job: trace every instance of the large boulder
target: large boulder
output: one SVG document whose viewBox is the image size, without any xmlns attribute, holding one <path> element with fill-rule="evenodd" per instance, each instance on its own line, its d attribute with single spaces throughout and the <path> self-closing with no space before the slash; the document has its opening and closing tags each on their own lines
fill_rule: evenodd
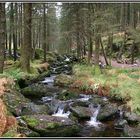
<svg viewBox="0 0 140 140">
<path fill-rule="evenodd" d="M 125 112 L 124 114 L 124 118 L 131 124 L 135 124 L 140 122 L 140 116 L 132 112 Z"/>
<path fill-rule="evenodd" d="M 21 78 L 17 80 L 17 82 L 20 88 L 24 88 L 32 84 L 42 80 L 46 77 L 50 76 L 50 72 L 48 70 L 46 71 L 42 71 L 38 69 L 38 74 L 37 74 L 33 76 L 25 75 L 21 77 Z"/>
<path fill-rule="evenodd" d="M 101 110 L 100 108 L 99 112 L 97 116 L 97 118 L 99 121 L 103 121 L 106 120 L 110 118 L 118 112 L 118 109 L 116 104 L 106 104 L 105 106 L 101 107 Z"/>
<path fill-rule="evenodd" d="M 57 98 L 60 100 L 65 100 L 76 99 L 80 96 L 78 94 L 67 90 L 63 90 L 58 96 Z"/>
<path fill-rule="evenodd" d="M 102 106 L 106 105 L 107 103 L 108 105 L 108 100 L 104 100 L 101 96 L 97 95 L 93 95 L 92 98 L 89 99 L 90 102 L 95 105 L 99 105 L 100 104 Z"/>
<path fill-rule="evenodd" d="M 2 97 L 2 98 L 4 102 L 7 107 L 8 111 L 10 112 L 16 116 L 22 115 L 21 114 L 22 108 L 27 104 L 31 101 L 30 100 L 26 98 L 21 94 L 17 91 L 8 91 L 10 92 L 6 92 Z"/>
<path fill-rule="evenodd" d="M 140 137 L 140 126 L 134 127 L 130 127 L 129 125 L 125 125 L 124 129 L 123 133 L 124 131 L 124 136 L 127 137 Z"/>
<path fill-rule="evenodd" d="M 120 119 L 118 120 L 117 121 L 114 125 L 116 130 L 117 129 L 123 129 L 127 123 L 128 122 L 124 119 Z"/>
<path fill-rule="evenodd" d="M 29 103 L 25 105 L 24 105 L 23 109 L 22 107 L 21 115 L 27 115 L 40 114 L 50 114 L 51 112 L 51 111 L 48 105 L 47 104 L 43 105 L 37 105 L 33 103 Z"/>
<path fill-rule="evenodd" d="M 57 76 L 54 81 L 54 85 L 61 86 L 68 86 L 73 83 L 73 78 L 71 76 L 63 74 L 61 74 Z"/>
<path fill-rule="evenodd" d="M 50 87 L 44 84 L 40 83 L 39 84 L 37 83 L 35 84 L 33 84 L 21 90 L 21 93 L 25 96 L 29 97 L 30 96 L 31 97 L 32 95 L 35 99 L 36 96 L 37 98 L 45 96 L 49 96 L 53 94 L 54 93 L 60 92 L 58 91 L 60 90 L 56 87 Z"/>
<path fill-rule="evenodd" d="M 40 136 L 48 136 L 46 137 L 53 136 L 61 137 L 64 136 L 76 136 L 76 135 L 79 131 L 79 127 L 72 121 L 70 119 L 61 117 L 57 117 L 46 115 L 27 115 L 29 116 L 24 116 L 22 117 L 23 119 L 27 124 L 30 129 L 40 134 Z"/>
<path fill-rule="evenodd" d="M 30 101 L 30 100 L 26 98 L 20 93 L 16 91 L 12 92 L 8 92 L 4 94 L 2 98 L 5 104 L 6 105 L 9 112 L 16 116 L 24 115 L 33 114 L 47 114 L 51 112 L 50 108 L 46 105 L 36 105 Z"/>
<path fill-rule="evenodd" d="M 18 132 L 20 132 L 20 133 L 25 135 L 27 137 L 40 137 L 40 134 L 32 130 L 27 127 L 23 127 L 19 126 L 18 128 Z"/>
<path fill-rule="evenodd" d="M 71 111 L 73 115 L 79 119 L 87 119 L 85 118 L 89 119 L 92 115 L 92 114 L 89 108 L 87 107 L 80 106 L 76 106 L 74 107 L 70 107 L 70 111 Z"/>
</svg>

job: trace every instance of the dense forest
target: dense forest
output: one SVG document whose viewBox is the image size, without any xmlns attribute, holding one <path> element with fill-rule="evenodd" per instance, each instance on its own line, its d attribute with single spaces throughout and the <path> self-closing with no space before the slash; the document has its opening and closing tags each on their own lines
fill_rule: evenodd
<svg viewBox="0 0 140 140">
<path fill-rule="evenodd" d="M 8 3 L 0 3 L 0 121 L 0 136 L 3 137 L 92 137 L 140 137 L 140 58 L 140 3 L 64 3 L 60 2 L 52 3 L 24 3 L 20 2 L 16 3 L 6 2 Z"/>
</svg>

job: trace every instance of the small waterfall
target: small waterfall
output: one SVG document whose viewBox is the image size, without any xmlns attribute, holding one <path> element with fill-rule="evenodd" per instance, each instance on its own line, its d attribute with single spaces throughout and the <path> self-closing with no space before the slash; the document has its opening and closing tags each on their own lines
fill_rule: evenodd
<svg viewBox="0 0 140 140">
<path fill-rule="evenodd" d="M 100 108 L 100 106 L 99 104 L 97 108 L 94 108 L 92 104 L 89 106 L 89 107 L 92 113 L 92 117 L 91 115 L 90 121 L 87 121 L 87 124 L 91 126 L 98 127 L 100 127 L 98 126 L 102 123 L 97 120 L 97 116 L 99 112 Z"/>
<path fill-rule="evenodd" d="M 68 57 L 63 61 L 67 62 L 71 61 L 70 60 Z"/>
<path fill-rule="evenodd" d="M 44 81 L 42 81 L 42 83 L 47 84 L 53 84 L 54 82 L 54 80 L 56 76 L 52 76 L 50 77 L 46 77 Z"/>
<path fill-rule="evenodd" d="M 41 99 L 44 103 L 52 101 L 53 97 L 49 97 L 45 96 L 47 97 L 42 97 Z"/>
<path fill-rule="evenodd" d="M 123 110 L 119 110 L 119 118 L 122 119 L 123 119 L 123 112 L 124 114 Z"/>
<path fill-rule="evenodd" d="M 52 116 L 56 116 L 61 117 L 68 118 L 70 114 L 70 111 L 64 112 L 64 107 L 65 105 L 64 104 L 60 104 L 58 107 L 57 111 L 55 112 L 57 113 L 52 114 Z"/>
<path fill-rule="evenodd" d="M 107 101 L 109 100 L 105 97 L 103 97 L 104 102 L 105 101 Z"/>
</svg>

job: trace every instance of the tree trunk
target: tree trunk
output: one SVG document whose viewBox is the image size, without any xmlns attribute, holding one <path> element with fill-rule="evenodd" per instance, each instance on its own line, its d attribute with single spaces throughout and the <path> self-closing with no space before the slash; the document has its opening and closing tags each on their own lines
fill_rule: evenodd
<svg viewBox="0 0 140 140">
<path fill-rule="evenodd" d="M 23 4 L 21 4 L 20 15 L 20 47 L 24 46 L 23 45 Z"/>
<path fill-rule="evenodd" d="M 100 43 L 100 37 L 98 33 L 95 37 L 95 65 L 99 66 L 99 57 Z"/>
<path fill-rule="evenodd" d="M 43 43 L 44 57 L 44 62 L 46 62 L 46 6 L 47 5 L 43 4 Z"/>
<path fill-rule="evenodd" d="M 135 63 L 134 62 L 134 52 L 135 44 L 134 41 L 131 47 L 131 64 Z"/>
<path fill-rule="evenodd" d="M 77 21 L 76 28 L 76 35 L 77 49 L 77 58 L 80 59 L 81 57 L 81 52 L 80 39 L 80 31 L 79 26 L 80 22 L 80 18 L 79 15 L 80 17 L 79 10 L 79 4 L 77 7 L 76 16 L 76 21 L 77 19 L 76 23 Z"/>
<path fill-rule="evenodd" d="M 92 35 L 91 37 L 90 35 L 89 40 L 89 44 L 88 57 L 88 65 L 89 63 L 90 65 L 92 56 L 93 48 Z"/>
<path fill-rule="evenodd" d="M 113 33 L 110 33 L 108 37 L 108 49 L 110 50 L 109 57 L 109 64 L 111 67 L 111 57 L 112 51 L 113 39 Z"/>
<path fill-rule="evenodd" d="M 90 65 L 92 56 L 93 48 L 92 35 L 93 35 L 92 28 L 92 24 L 91 26 L 92 22 L 91 24 L 92 20 L 91 22 L 92 14 L 91 16 L 92 10 L 92 8 L 90 4 L 88 5 L 89 11 L 88 21 L 89 23 L 89 44 L 88 57 L 88 65 L 89 63 Z"/>
<path fill-rule="evenodd" d="M 5 5 L 4 8 L 4 12 L 5 16 L 4 14 L 5 19 L 4 17 L 5 27 L 4 26 L 5 34 L 5 49 L 7 52 L 8 47 L 7 36 L 7 26 L 6 22 L 7 24 L 6 20 L 6 16 Z M 4 58 L 6 58 L 6 53 L 4 53 Z"/>
<path fill-rule="evenodd" d="M 5 23 L 6 25 L 5 20 L 5 3 L 0 3 L 0 73 L 3 73 L 4 63 L 4 58 L 5 44 Z"/>
<path fill-rule="evenodd" d="M 14 61 L 18 60 L 17 59 L 17 22 L 18 18 L 17 15 L 18 17 L 17 12 L 18 12 L 17 9 L 18 11 L 17 3 L 15 3 L 15 21 L 14 18 L 14 14 L 13 17 L 13 24 L 14 22 L 13 27 L 14 27 L 13 32 L 13 45 L 14 57 Z"/>
<path fill-rule="evenodd" d="M 31 3 L 25 3 L 23 4 L 24 14 L 24 46 L 21 47 L 21 66 L 22 70 L 29 73 L 30 71 L 30 62 L 32 54 L 32 50 L 31 45 L 32 45 L 31 40 L 31 25 L 32 5 Z"/>
<path fill-rule="evenodd" d="M 122 3 L 121 6 L 121 14 L 120 19 L 121 27 L 121 31 L 124 31 L 125 29 L 125 3 Z"/>
<path fill-rule="evenodd" d="M 107 66 L 108 65 L 110 64 L 108 62 L 107 59 L 104 48 L 101 37 L 100 35 L 100 41 L 102 52 Z"/>
<path fill-rule="evenodd" d="M 12 53 L 13 39 L 13 3 L 11 3 L 10 6 L 10 26 L 9 39 L 9 54 L 11 57 Z"/>
<path fill-rule="evenodd" d="M 51 50 L 50 49 L 50 22 L 49 24 L 50 20 L 49 22 L 50 16 L 48 11 L 47 13 L 47 51 Z M 47 3 L 47 7 L 49 11 L 49 5 Z"/>
</svg>

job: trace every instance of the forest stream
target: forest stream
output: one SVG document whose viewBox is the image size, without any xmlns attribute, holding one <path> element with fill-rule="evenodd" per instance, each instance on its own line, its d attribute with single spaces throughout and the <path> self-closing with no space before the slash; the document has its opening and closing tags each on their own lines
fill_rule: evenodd
<svg viewBox="0 0 140 140">
<path fill-rule="evenodd" d="M 54 126 L 50 126 L 53 128 L 49 129 L 53 132 L 47 131 L 45 135 L 45 130 L 44 130 L 42 134 L 41 130 L 45 129 L 43 125 L 38 128 L 39 127 L 29 125 L 30 129 L 31 129 L 37 132 L 41 132 L 39 136 L 63 136 L 90 137 L 118 137 L 123 136 L 123 127 L 126 123 L 126 120 L 123 118 L 122 103 L 118 102 L 112 102 L 111 99 L 94 94 L 90 95 L 86 94 L 83 92 L 70 88 L 55 86 L 55 80 L 58 74 L 63 73 L 70 75 L 72 74 L 72 68 L 71 63 L 69 58 L 65 56 L 65 58 L 63 61 L 55 63 L 50 67 L 51 75 L 47 77 L 45 77 L 43 81 L 39 81 L 38 83 L 34 83 L 25 88 L 37 90 L 40 90 L 40 96 L 38 97 L 30 96 L 26 96 L 33 102 L 30 104 L 34 104 L 40 106 L 44 105 L 48 107 L 49 109 L 48 113 L 49 115 L 44 116 L 40 113 L 34 118 L 42 120 L 43 121 L 46 119 L 50 121 L 51 123 L 56 120 L 62 123 L 60 127 Z M 47 89 L 46 93 L 47 94 L 42 96 L 41 94 L 45 88 Z M 37 111 L 36 106 L 32 105 L 31 106 L 32 110 Z M 23 118 L 25 122 L 28 123 L 28 119 L 31 118 L 29 114 L 29 118 Z M 68 132 L 64 130 L 62 132 L 58 129 L 62 129 L 61 128 L 65 129 L 65 126 L 68 130 Z M 58 134 L 54 135 L 55 131 L 59 131 Z M 56 128 L 54 127 L 58 128 L 54 131 L 50 129 Z M 16 118 L 21 119 L 19 116 Z M 67 133 L 65 134 L 60 135 L 62 134 L 61 133 Z M 61 71 L 60 69 L 61 66 Z"/>
</svg>

